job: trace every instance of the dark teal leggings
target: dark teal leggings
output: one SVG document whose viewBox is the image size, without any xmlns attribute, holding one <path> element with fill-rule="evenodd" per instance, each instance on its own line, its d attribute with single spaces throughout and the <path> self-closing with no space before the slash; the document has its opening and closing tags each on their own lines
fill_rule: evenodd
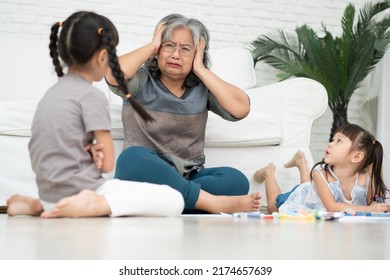
<svg viewBox="0 0 390 280">
<path fill-rule="evenodd" d="M 198 199 L 200 189 L 215 195 L 243 195 L 248 193 L 249 189 L 249 182 L 244 174 L 236 169 L 229 167 L 203 168 L 197 172 L 192 172 L 188 180 L 179 174 L 174 168 L 161 158 L 154 152 L 144 147 L 136 146 L 126 148 L 119 156 L 116 165 L 115 178 L 123 180 L 146 182 L 169 185 L 180 192 L 183 196 L 186 209 L 195 209 L 195 204 Z"/>
</svg>

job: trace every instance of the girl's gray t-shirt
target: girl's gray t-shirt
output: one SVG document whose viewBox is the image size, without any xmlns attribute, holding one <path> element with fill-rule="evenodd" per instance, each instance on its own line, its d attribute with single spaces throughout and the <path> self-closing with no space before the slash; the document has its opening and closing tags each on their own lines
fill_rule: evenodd
<svg viewBox="0 0 390 280">
<path fill-rule="evenodd" d="M 40 199 L 53 203 L 64 197 L 74 195 L 84 189 L 96 190 L 104 181 L 102 174 L 93 161 L 89 152 L 84 149 L 85 145 L 94 141 L 94 130 L 110 130 L 110 117 L 108 100 L 101 91 L 94 87 L 80 76 L 75 74 L 67 74 L 58 80 L 58 82 L 49 89 L 39 103 L 33 121 L 31 131 L 32 135 L 28 146 L 31 160 L 32 168 L 36 175 L 36 182 L 38 187 Z"/>
</svg>

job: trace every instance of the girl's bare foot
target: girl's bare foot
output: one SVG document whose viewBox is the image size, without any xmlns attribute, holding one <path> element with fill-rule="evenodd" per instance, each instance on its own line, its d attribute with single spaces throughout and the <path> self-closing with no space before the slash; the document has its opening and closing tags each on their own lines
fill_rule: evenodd
<svg viewBox="0 0 390 280">
<path fill-rule="evenodd" d="M 245 212 L 260 211 L 260 203 L 262 195 L 258 192 L 246 195 L 236 196 L 213 195 L 202 190 L 201 191 L 198 200 L 195 206 L 198 209 L 207 211 L 211 213 L 218 213 L 222 212 L 227 213 L 241 212 Z"/>
<path fill-rule="evenodd" d="M 8 207 L 7 212 L 8 216 L 25 215 L 39 216 L 43 211 L 42 205 L 38 199 L 28 197 L 20 195 L 12 195 L 6 202 Z"/>
<path fill-rule="evenodd" d="M 83 217 L 94 217 L 103 216 L 111 214 L 110 208 L 106 200 L 103 196 L 97 195 L 94 191 L 88 190 L 82 190 L 79 194 L 61 199 L 55 206 L 52 210 L 43 212 L 41 215 L 42 218 L 70 217 L 74 218 Z"/>
<path fill-rule="evenodd" d="M 290 161 L 287 162 L 284 166 L 285 168 L 289 168 L 298 166 L 304 164 L 306 165 L 307 163 L 306 161 L 304 152 L 302 150 L 298 150 Z"/>
<path fill-rule="evenodd" d="M 259 183 L 261 183 L 265 181 L 267 174 L 269 174 L 271 171 L 272 175 L 274 173 L 276 168 L 274 164 L 273 163 L 269 163 L 268 165 L 262 168 L 257 170 L 254 175 L 254 179 Z"/>
</svg>

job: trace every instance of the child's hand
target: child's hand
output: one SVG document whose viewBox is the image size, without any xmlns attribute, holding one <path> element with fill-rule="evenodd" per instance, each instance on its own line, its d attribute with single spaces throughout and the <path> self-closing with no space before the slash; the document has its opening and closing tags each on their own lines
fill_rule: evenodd
<svg viewBox="0 0 390 280">
<path fill-rule="evenodd" d="M 98 169 L 101 169 L 103 165 L 103 163 L 104 155 L 102 150 L 103 148 L 103 144 L 99 143 L 95 144 L 88 144 L 83 148 L 91 154 L 92 159 L 96 165 Z"/>
<path fill-rule="evenodd" d="M 372 203 L 370 206 L 371 211 L 374 212 L 387 212 L 389 207 L 389 206 L 384 203 Z"/>
</svg>

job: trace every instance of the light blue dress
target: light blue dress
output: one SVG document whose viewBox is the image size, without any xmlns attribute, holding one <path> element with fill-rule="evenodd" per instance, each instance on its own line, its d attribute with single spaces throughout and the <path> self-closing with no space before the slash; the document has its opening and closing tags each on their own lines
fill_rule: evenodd
<svg viewBox="0 0 390 280">
<path fill-rule="evenodd" d="M 310 210 L 315 211 L 326 210 L 318 195 L 313 181 L 311 182 L 306 182 L 299 185 L 294 189 L 283 204 L 279 208 L 279 213 L 293 213 L 301 211 Z M 356 180 L 351 192 L 351 200 L 347 200 L 344 195 L 339 180 L 328 165 L 328 170 L 336 180 L 332 182 L 327 181 L 320 171 L 324 169 L 324 166 L 317 166 L 313 172 L 319 172 L 319 173 L 326 184 L 329 188 L 336 202 L 359 206 L 366 206 L 367 202 L 366 201 L 370 179 L 369 174 L 366 174 L 367 178 L 367 182 L 366 186 L 360 186 L 358 183 L 358 172 L 356 175 Z"/>
</svg>

